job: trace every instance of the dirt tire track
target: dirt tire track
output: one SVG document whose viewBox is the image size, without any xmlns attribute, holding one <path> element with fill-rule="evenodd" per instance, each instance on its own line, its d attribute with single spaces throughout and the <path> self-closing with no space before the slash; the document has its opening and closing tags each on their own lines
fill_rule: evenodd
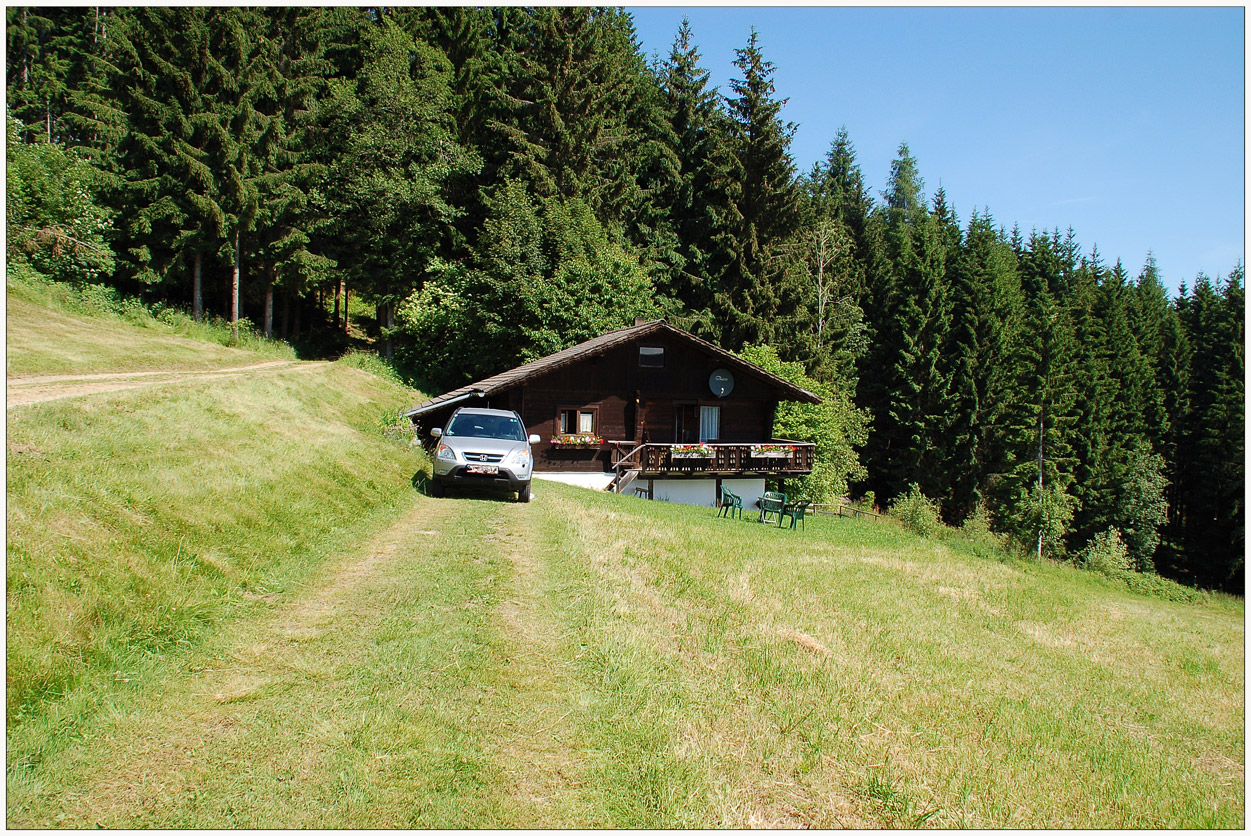
<svg viewBox="0 0 1251 836">
<path fill-rule="evenodd" d="M 165 370 L 118 373 L 102 373 L 75 375 L 44 375 L 7 378 L 7 410 L 53 400 L 128 390 L 152 386 L 233 378 L 261 372 L 278 371 L 304 371 L 326 365 L 326 361 L 304 361 L 274 360 L 244 366 L 195 371 L 181 370 Z"/>
<path fill-rule="evenodd" d="M 581 747 L 577 744 L 578 714 L 587 707 L 580 699 L 581 688 L 570 662 L 562 656 L 559 626 L 545 612 L 543 553 L 535 515 L 524 505 L 510 506 L 502 520 L 507 529 L 491 534 L 514 569 L 507 596 L 497 607 L 503 633 L 512 643 L 508 676 L 513 702 L 511 719 L 490 742 L 491 757 L 506 779 L 502 783 L 515 817 L 508 823 L 511 828 L 536 828 L 594 826 L 592 822 L 578 821 L 580 806 L 577 788 L 583 784 L 584 764 Z"/>
<path fill-rule="evenodd" d="M 169 683 L 155 703 L 134 710 L 163 715 L 140 739 L 124 735 L 109 741 L 120 748 L 110 768 L 90 779 L 84 793 L 74 795 L 64 826 L 124 827 L 132 812 L 168 809 L 173 797 L 195 786 L 196 752 L 215 746 L 231 746 L 231 739 L 246 735 L 247 719 L 241 720 L 236 705 L 292 687 L 307 687 L 307 680 L 321 677 L 305 658 L 298 658 L 301 646 L 333 628 L 365 635 L 367 625 L 386 617 L 368 593 L 370 585 L 384 582 L 388 565 L 411 553 L 438 529 L 450 511 L 445 504 L 417 500 L 399 519 L 364 544 L 321 571 L 295 599 L 265 615 L 261 624 L 222 652 L 227 665 L 188 672 Z M 302 770 L 316 768 L 323 744 L 320 739 L 305 741 Z M 322 727 L 334 722 L 327 719 L 318 722 Z"/>
<path fill-rule="evenodd" d="M 289 772 L 292 796 L 280 801 L 295 812 L 300 796 L 309 799 L 310 819 L 298 813 L 270 824 L 298 828 L 327 826 L 318 816 L 317 788 L 356 716 L 338 713 L 352 683 L 330 673 L 391 615 L 379 603 L 394 584 L 404 560 L 423 551 L 433 539 L 456 528 L 465 509 L 453 501 L 433 501 L 417 496 L 393 523 L 317 571 L 305 587 L 282 596 L 248 596 L 271 603 L 272 609 L 238 625 L 205 661 L 210 667 L 194 668 L 152 684 L 160 687 L 100 730 L 94 746 L 106 746 L 113 751 L 72 790 L 50 786 L 45 791 L 59 797 L 58 826 L 113 828 L 179 820 L 213 782 L 206 770 L 233 763 L 264 775 Z M 483 752 L 495 777 L 486 793 L 496 798 L 510 828 L 594 826 L 582 792 L 588 767 L 579 737 L 583 712 L 588 710 L 587 688 L 562 649 L 562 631 L 548 586 L 546 556 L 534 505 L 500 503 L 488 509 L 486 538 L 505 569 L 491 619 L 509 660 L 500 673 L 504 687 L 490 692 L 479 720 L 484 727 Z M 293 722 L 289 738 L 260 754 L 248 742 L 257 724 L 273 723 L 276 705 L 310 691 L 321 694 L 327 708 Z M 70 753 L 67 773 L 78 773 Z"/>
</svg>

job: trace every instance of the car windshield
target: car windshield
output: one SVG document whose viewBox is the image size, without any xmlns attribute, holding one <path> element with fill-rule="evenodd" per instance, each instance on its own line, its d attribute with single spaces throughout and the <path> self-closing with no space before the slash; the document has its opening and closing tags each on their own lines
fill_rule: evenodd
<svg viewBox="0 0 1251 836">
<path fill-rule="evenodd" d="M 487 438 L 513 441 L 524 441 L 526 437 L 520 421 L 516 417 L 476 414 L 461 414 L 448 426 L 445 436 Z"/>
</svg>

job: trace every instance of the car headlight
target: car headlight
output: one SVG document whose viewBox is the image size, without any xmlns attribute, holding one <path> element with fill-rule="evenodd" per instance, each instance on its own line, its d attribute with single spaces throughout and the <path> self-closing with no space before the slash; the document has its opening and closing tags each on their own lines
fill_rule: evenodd
<svg viewBox="0 0 1251 836">
<path fill-rule="evenodd" d="M 437 457 L 441 460 L 451 462 L 456 462 L 456 457 L 454 451 L 447 444 L 439 444 L 437 451 Z"/>
<path fill-rule="evenodd" d="M 529 466 L 531 461 L 531 454 L 529 449 L 521 448 L 514 451 L 509 455 L 506 464 L 515 465 L 523 468 Z"/>
</svg>

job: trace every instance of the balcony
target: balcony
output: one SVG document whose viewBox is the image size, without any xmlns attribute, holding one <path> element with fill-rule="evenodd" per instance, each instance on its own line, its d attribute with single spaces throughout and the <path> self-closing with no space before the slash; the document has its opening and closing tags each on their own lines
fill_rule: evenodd
<svg viewBox="0 0 1251 836">
<path fill-rule="evenodd" d="M 772 440 L 768 442 L 752 443 L 683 445 L 660 443 L 637 445 L 632 442 L 609 441 L 612 450 L 611 465 L 619 474 L 634 470 L 640 478 L 721 477 L 797 477 L 812 473 L 816 448 L 812 443 L 781 440 Z"/>
</svg>

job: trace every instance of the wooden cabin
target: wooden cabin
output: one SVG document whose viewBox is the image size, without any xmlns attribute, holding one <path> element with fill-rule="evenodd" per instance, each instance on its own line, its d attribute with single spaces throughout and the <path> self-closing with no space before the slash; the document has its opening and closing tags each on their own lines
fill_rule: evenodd
<svg viewBox="0 0 1251 836">
<path fill-rule="evenodd" d="M 536 474 L 601 474 L 608 489 L 692 504 L 715 505 L 723 483 L 750 502 L 763 493 L 765 478 L 802 476 L 812 471 L 813 445 L 773 438 L 773 422 L 778 403 L 785 400 L 819 404 L 821 398 L 660 319 L 613 331 L 575 346 L 433 398 L 405 412 L 428 444 L 430 428 L 442 426 L 458 406 L 512 409 L 520 415 L 528 431 L 543 439 L 534 448 Z"/>
</svg>

